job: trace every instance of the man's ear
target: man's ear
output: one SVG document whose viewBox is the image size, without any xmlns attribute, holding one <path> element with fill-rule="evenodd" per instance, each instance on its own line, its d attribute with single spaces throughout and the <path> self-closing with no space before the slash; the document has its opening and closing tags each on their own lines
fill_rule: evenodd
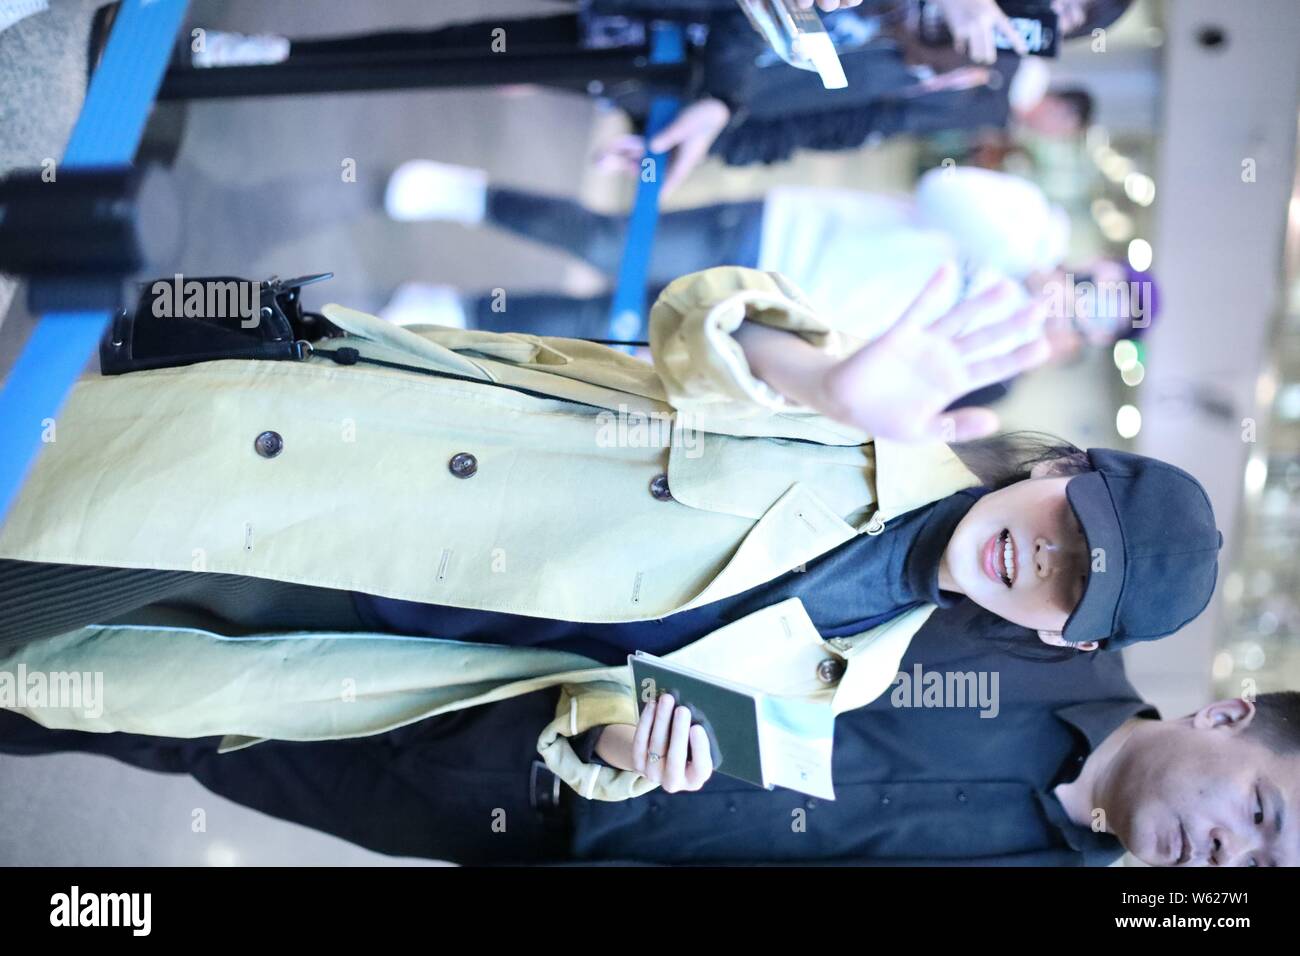
<svg viewBox="0 0 1300 956">
<path fill-rule="evenodd" d="M 1031 479 L 1054 477 L 1059 476 L 1062 472 L 1062 467 L 1069 461 L 1064 456 L 1040 461 L 1031 467 L 1030 474 Z"/>
<path fill-rule="evenodd" d="M 1051 646 L 1071 648 L 1084 652 L 1095 651 L 1099 646 L 1098 641 L 1090 641 L 1075 643 L 1068 642 L 1062 636 L 1060 632 L 1043 630 L 1038 630 L 1038 636 L 1042 642 Z"/>
<path fill-rule="evenodd" d="M 1192 726 L 1197 729 L 1231 728 L 1231 732 L 1236 733 L 1246 728 L 1253 721 L 1257 709 L 1253 702 L 1242 698 L 1236 698 L 1217 701 L 1207 705 L 1192 715 Z"/>
</svg>

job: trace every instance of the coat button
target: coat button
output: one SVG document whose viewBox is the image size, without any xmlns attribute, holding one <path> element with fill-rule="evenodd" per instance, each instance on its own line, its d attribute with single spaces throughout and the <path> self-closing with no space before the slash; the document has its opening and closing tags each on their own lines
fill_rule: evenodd
<svg viewBox="0 0 1300 956">
<path fill-rule="evenodd" d="M 659 474 L 652 479 L 649 485 L 650 492 L 655 499 L 662 501 L 672 501 L 673 497 L 670 490 L 666 474 Z"/>
<path fill-rule="evenodd" d="M 453 455 L 450 459 L 448 465 L 449 470 L 455 477 L 465 479 L 472 477 L 477 471 L 477 459 L 473 454 L 463 452 Z"/>
<path fill-rule="evenodd" d="M 277 432 L 268 430 L 261 433 L 255 439 L 254 446 L 258 455 L 265 458 L 274 458 L 282 452 L 284 445 L 283 437 Z"/>
<path fill-rule="evenodd" d="M 845 667 L 843 661 L 833 658 L 827 658 L 818 663 L 816 671 L 818 680 L 825 684 L 834 684 L 842 677 Z"/>
</svg>

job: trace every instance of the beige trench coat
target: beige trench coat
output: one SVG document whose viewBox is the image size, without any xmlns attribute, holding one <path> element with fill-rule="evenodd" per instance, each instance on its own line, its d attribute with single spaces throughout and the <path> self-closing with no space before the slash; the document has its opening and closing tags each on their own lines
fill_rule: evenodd
<svg viewBox="0 0 1300 956">
<path fill-rule="evenodd" d="M 231 573 L 446 605 L 588 622 L 649 620 L 745 591 L 864 533 L 888 533 L 889 519 L 978 482 L 946 446 L 882 442 L 789 403 L 752 375 L 733 333 L 746 320 L 786 329 L 833 353 L 845 353 L 857 344 L 822 321 L 780 276 L 724 267 L 684 277 L 666 289 L 650 315 L 653 366 L 603 346 L 576 340 L 397 326 L 337 305 L 323 310 L 364 356 L 408 367 L 340 366 L 318 355 L 301 362 L 220 361 L 81 382 L 0 534 L 0 557 L 30 561 Z M 183 736 L 320 739 L 376 733 L 439 713 L 555 685 L 563 687 L 557 719 L 543 732 L 538 748 L 552 769 L 587 797 L 616 800 L 651 788 L 638 774 L 583 764 L 565 739 L 596 725 L 636 719 L 625 670 L 556 651 L 369 635 L 262 635 L 234 641 L 202 630 L 96 626 L 31 645 L 0 658 L 0 667 L 104 673 L 102 713 L 45 704 L 25 711 L 45 725 Z M 767 690 L 817 697 L 838 711 L 864 705 L 888 687 L 907 643 L 933 608 L 921 608 L 862 635 L 822 643 L 797 600 L 759 612 L 676 652 L 682 662 Z M 827 655 L 848 661 L 842 679 L 829 688 L 810 679 Z M 253 440 L 267 430 L 283 437 L 282 453 L 260 457 Z M 463 452 L 477 460 L 472 478 L 455 477 L 447 463 Z"/>
</svg>

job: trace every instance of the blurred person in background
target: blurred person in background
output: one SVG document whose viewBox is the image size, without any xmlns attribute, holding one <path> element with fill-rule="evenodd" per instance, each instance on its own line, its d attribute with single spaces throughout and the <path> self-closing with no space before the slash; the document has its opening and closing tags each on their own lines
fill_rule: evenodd
<svg viewBox="0 0 1300 956">
<path fill-rule="evenodd" d="M 699 91 L 652 143 L 657 152 L 673 152 L 663 189 L 670 194 L 706 156 L 715 155 L 731 166 L 787 160 L 797 148 L 824 150 L 854 149 L 889 136 L 1006 127 L 1014 115 L 1055 135 L 1072 132 L 1079 111 L 1058 97 L 1040 97 L 1041 107 L 1027 100 L 1014 110 L 1009 96 L 1025 44 L 993 0 L 933 0 L 950 26 L 952 48 L 926 46 L 916 35 L 917 0 L 822 0 L 818 5 L 849 82 L 846 89 L 826 90 L 816 74 L 789 66 L 768 47 L 733 0 L 581 0 L 575 12 L 543 17 L 484 20 L 425 30 L 302 40 L 211 32 L 207 50 L 191 62 L 202 67 L 345 56 L 367 58 L 461 51 L 583 50 L 646 46 L 652 21 L 671 20 L 681 23 L 701 65 Z M 1131 0 L 1054 0 L 1065 39 L 1090 36 L 1122 16 Z M 653 92 L 634 80 L 598 86 L 598 94 L 627 111 L 642 126 Z M 644 154 L 644 143 L 636 135 L 618 138 L 602 150 L 601 161 L 614 165 Z M 588 96 L 594 89 L 590 78 L 547 84 Z M 997 49 L 998 37 L 1011 49 Z"/>
<path fill-rule="evenodd" d="M 892 323 L 942 264 L 951 264 L 965 275 L 959 295 L 973 296 L 1004 277 L 1018 281 L 1022 299 L 1040 298 L 1047 303 L 1047 332 L 1054 363 L 1072 360 L 1084 347 L 1104 347 L 1148 324 L 1154 310 L 1150 279 L 1112 260 L 1098 259 L 1078 273 L 1062 267 L 1071 229 L 1064 211 L 1052 205 L 1034 183 L 1008 174 L 976 168 L 946 167 L 924 173 L 911 196 L 807 186 L 776 187 L 762 200 L 725 203 L 661 214 L 648 278 L 651 301 L 674 276 L 720 264 L 742 265 L 790 277 L 817 308 L 867 340 Z M 490 185 L 483 171 L 418 159 L 400 166 L 390 179 L 384 203 L 390 216 L 399 221 L 436 219 L 472 225 L 489 224 L 570 253 L 611 277 L 617 274 L 627 220 L 594 212 L 573 201 Z M 411 282 L 399 288 L 381 315 L 398 324 L 434 323 L 456 327 L 597 339 L 611 335 L 612 293 L 583 297 L 537 292 L 467 293 L 445 286 Z M 981 399 L 1000 398 L 1005 386 L 982 394 Z"/>
</svg>

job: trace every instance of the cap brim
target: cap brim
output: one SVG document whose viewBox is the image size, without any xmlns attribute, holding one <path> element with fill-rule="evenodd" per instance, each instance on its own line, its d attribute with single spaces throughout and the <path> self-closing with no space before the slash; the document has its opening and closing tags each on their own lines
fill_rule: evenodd
<svg viewBox="0 0 1300 956">
<path fill-rule="evenodd" d="M 1123 537 L 1118 516 L 1102 472 L 1090 472 L 1072 477 L 1066 487 L 1067 498 L 1083 529 L 1090 557 L 1090 571 L 1081 600 L 1066 622 L 1062 635 L 1065 640 L 1074 643 L 1103 640 L 1112 636 L 1123 589 L 1125 565 Z"/>
</svg>

